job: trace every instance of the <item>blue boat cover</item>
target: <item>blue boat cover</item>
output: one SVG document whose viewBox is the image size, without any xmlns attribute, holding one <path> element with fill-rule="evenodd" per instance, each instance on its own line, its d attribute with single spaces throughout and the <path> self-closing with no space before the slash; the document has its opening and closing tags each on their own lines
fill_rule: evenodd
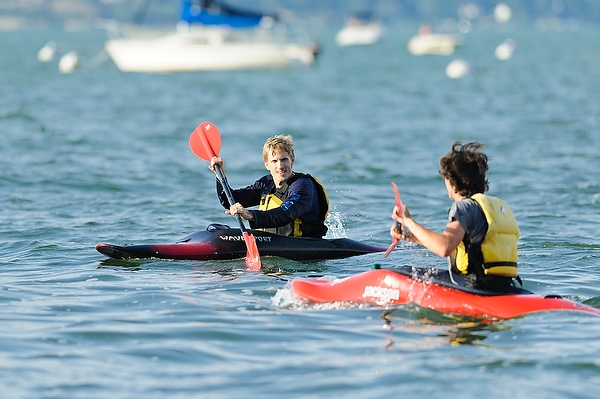
<svg viewBox="0 0 600 399">
<path fill-rule="evenodd" d="M 180 20 L 192 24 L 198 24 L 216 26 L 225 26 L 233 28 L 246 28 L 258 26 L 261 20 L 266 14 L 256 12 L 237 9 L 226 5 L 218 0 L 181 0 L 181 11 Z"/>
</svg>

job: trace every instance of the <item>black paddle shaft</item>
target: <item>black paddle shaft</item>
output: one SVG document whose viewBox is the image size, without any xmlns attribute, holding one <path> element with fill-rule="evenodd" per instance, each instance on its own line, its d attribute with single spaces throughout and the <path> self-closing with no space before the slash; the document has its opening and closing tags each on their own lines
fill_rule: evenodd
<svg viewBox="0 0 600 399">
<path fill-rule="evenodd" d="M 215 168 L 217 172 L 219 178 L 225 191 L 227 198 L 231 207 L 235 202 L 231 189 L 225 176 L 219 164 L 214 164 Z M 239 224 L 240 228 L 243 233 L 246 229 L 241 218 L 239 214 L 236 214 L 235 216 Z"/>
</svg>

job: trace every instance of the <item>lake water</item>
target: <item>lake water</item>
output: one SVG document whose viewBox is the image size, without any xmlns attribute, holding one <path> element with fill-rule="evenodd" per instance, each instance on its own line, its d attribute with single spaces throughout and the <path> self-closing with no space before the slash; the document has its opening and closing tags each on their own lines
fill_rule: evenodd
<svg viewBox="0 0 600 399">
<path fill-rule="evenodd" d="M 215 222 L 235 225 L 235 220 L 225 214 L 214 193 L 214 175 L 189 151 L 188 138 L 196 126 L 207 119 L 218 125 L 223 139 L 221 151 L 232 187 L 247 185 L 265 173 L 260 153 L 267 136 L 292 133 L 296 144 L 296 170 L 314 174 L 327 185 L 332 207 L 328 234 L 388 246 L 394 196 L 389 182 L 395 181 L 414 218 L 432 229 L 442 230 L 450 203 L 438 171 L 438 161 L 454 141 L 482 141 L 490 158 L 490 193 L 507 200 L 521 225 L 520 272 L 526 288 L 540 294 L 559 294 L 576 301 L 600 307 L 600 30 L 594 26 L 562 31 L 474 29 L 452 57 L 413 57 L 406 52 L 406 42 L 416 27 L 390 30 L 385 41 L 368 48 L 336 48 L 332 31 L 320 32 L 323 51 L 316 67 L 277 71 L 149 75 L 120 73 L 110 60 L 96 65 L 105 37 L 104 32 L 0 32 L 0 381 L 5 398 L 221 398 L 258 397 L 385 398 L 393 396 L 426 398 L 595 398 L 600 384 L 600 317 L 568 313 L 545 313 L 484 324 L 410 306 L 394 308 L 306 304 L 293 297 L 288 280 L 311 275 L 342 278 L 368 269 L 372 263 L 444 267 L 444 261 L 423 249 L 403 243 L 387 260 L 380 253 L 347 259 L 303 263 L 277 258 L 264 258 L 262 272 L 246 272 L 244 261 L 110 261 L 93 249 L 99 241 L 117 244 L 171 242 Z M 83 69 L 67 76 L 58 72 L 57 62 L 38 63 L 36 51 L 49 40 L 58 42 L 59 52 L 78 50 Z M 445 77 L 444 67 L 456 57 L 469 61 L 474 73 L 458 81 Z M 494 57 L 494 48 L 508 37 L 518 44 L 513 58 L 502 63 Z"/>
</svg>

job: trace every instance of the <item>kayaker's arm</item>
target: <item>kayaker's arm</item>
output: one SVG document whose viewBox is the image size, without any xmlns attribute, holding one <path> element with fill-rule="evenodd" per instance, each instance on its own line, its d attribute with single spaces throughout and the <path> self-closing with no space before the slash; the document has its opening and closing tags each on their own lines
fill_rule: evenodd
<svg viewBox="0 0 600 399">
<path fill-rule="evenodd" d="M 318 220 L 319 216 L 317 212 L 312 209 L 314 204 L 318 199 L 312 183 L 309 179 L 298 179 L 291 184 L 287 196 L 279 207 L 264 211 L 254 210 L 250 211 L 254 214 L 254 221 L 250 221 L 251 228 L 272 228 L 284 226 L 299 218 L 311 222 Z"/>
<path fill-rule="evenodd" d="M 222 183 L 219 178 L 219 175 L 216 169 L 216 165 L 219 165 L 224 177 L 226 177 L 223 158 L 216 156 L 212 157 L 208 168 L 215 173 L 216 179 L 216 187 L 220 202 L 224 208 L 229 209 L 230 205 Z M 245 206 L 250 206 L 255 205 L 254 200 L 257 194 L 252 192 L 258 188 L 254 187 L 260 182 L 256 182 L 254 185 L 246 187 L 247 188 L 236 190 L 231 190 L 235 201 L 245 204 Z M 257 197 L 260 198 L 260 191 Z"/>
<path fill-rule="evenodd" d="M 442 233 L 438 233 L 426 228 L 412 219 L 407 207 L 404 205 L 404 227 L 405 231 L 404 238 L 401 232 L 399 233 L 392 228 L 389 233 L 394 237 L 417 243 L 425 247 L 440 257 L 446 257 L 450 256 L 460 243 L 464 237 L 465 231 L 457 220 L 452 220 L 447 224 L 445 229 Z M 391 218 L 401 223 L 398 214 L 395 208 Z"/>
<path fill-rule="evenodd" d="M 304 214 L 309 210 L 310 206 L 297 199 L 293 198 L 283 203 L 280 207 L 266 211 L 252 210 L 254 218 L 250 223 L 251 228 L 273 228 L 283 226 L 290 223 L 298 217 Z"/>
<path fill-rule="evenodd" d="M 254 214 L 252 211 L 246 210 L 240 203 L 236 203 L 230 207 L 225 213 L 234 216 L 238 213 L 244 220 L 253 221 L 254 219 Z"/>
<path fill-rule="evenodd" d="M 227 210 L 226 209 L 226 214 L 233 215 L 239 214 L 244 220 L 249 220 L 251 228 L 273 228 L 283 226 L 289 223 L 295 219 L 292 215 L 302 210 L 301 207 L 293 206 L 295 207 L 291 209 L 296 212 L 292 213 L 285 211 L 280 207 L 266 211 L 252 210 L 245 209 L 240 203 L 236 203 Z"/>
<path fill-rule="evenodd" d="M 235 201 L 245 207 L 251 207 L 259 204 L 262 193 L 269 183 L 268 179 L 262 178 L 253 184 L 244 188 L 232 190 L 232 193 Z M 216 189 L 220 202 L 225 209 L 230 209 L 230 205 L 223 187 L 218 178 L 216 180 Z"/>
</svg>

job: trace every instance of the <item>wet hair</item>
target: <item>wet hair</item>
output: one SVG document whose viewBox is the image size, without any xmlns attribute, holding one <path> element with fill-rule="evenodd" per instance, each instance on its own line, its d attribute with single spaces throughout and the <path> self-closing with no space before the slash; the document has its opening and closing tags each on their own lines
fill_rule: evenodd
<svg viewBox="0 0 600 399">
<path fill-rule="evenodd" d="M 262 152 L 264 162 L 267 162 L 269 154 L 272 154 L 276 151 L 283 151 L 289 154 L 293 162 L 295 158 L 294 149 L 294 145 L 291 135 L 275 135 L 275 136 L 268 138 L 263 147 L 263 154 Z"/>
<path fill-rule="evenodd" d="M 477 142 L 473 142 L 463 145 L 456 141 L 449 152 L 440 159 L 440 174 L 444 177 L 448 179 L 452 186 L 456 189 L 458 193 L 464 196 L 469 196 L 478 193 L 483 193 L 488 190 L 489 184 L 486 175 L 488 168 L 488 157 L 484 153 L 480 151 L 484 144 Z"/>
</svg>

